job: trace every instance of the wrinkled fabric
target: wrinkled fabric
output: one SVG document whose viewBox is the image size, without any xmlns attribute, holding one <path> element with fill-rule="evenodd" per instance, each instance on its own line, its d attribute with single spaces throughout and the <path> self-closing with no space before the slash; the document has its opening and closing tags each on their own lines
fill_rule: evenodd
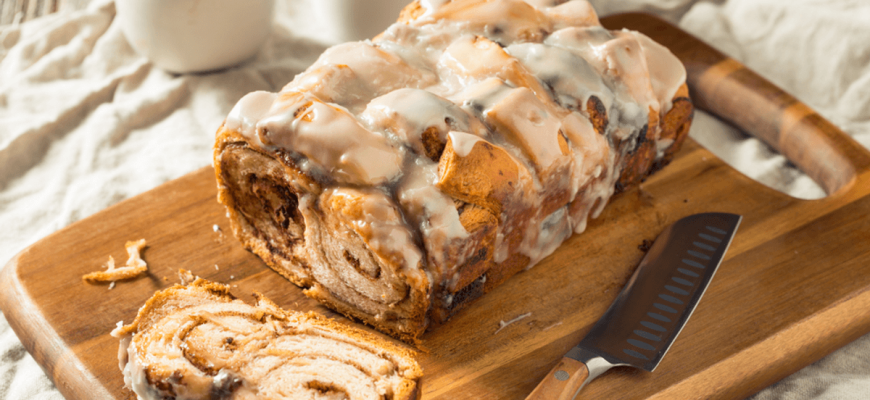
<svg viewBox="0 0 870 400">
<path fill-rule="evenodd" d="M 256 58 L 234 68 L 210 73 L 177 76 L 158 69 L 131 49 L 114 18 L 115 10 L 112 1 L 99 0 L 82 12 L 53 15 L 15 26 L 0 27 L 0 227 L 0 263 L 6 264 L 18 251 L 57 230 L 120 201 L 210 164 L 213 134 L 237 100 L 253 90 L 277 91 L 315 59 L 325 46 L 316 41 L 317 22 L 305 14 L 304 0 L 279 2 L 274 32 Z M 870 147 L 870 5 L 865 0 L 736 0 L 708 1 L 686 0 L 592 0 L 601 16 L 623 11 L 646 11 L 656 13 L 732 56 L 808 104 L 864 145 Z M 818 198 L 825 195 L 819 187 L 786 160 L 759 141 L 699 111 L 691 132 L 692 137 L 741 172 L 767 185 L 797 197 Z M 864 399 L 870 391 L 870 334 L 755 395 L 753 399 Z M 58 399 L 62 398 L 20 343 L 4 318 L 0 318 L 0 399 Z"/>
</svg>

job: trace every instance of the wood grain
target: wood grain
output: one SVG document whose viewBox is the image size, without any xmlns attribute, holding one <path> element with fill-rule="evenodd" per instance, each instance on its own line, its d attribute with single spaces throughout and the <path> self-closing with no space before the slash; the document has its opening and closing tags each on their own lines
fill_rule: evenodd
<svg viewBox="0 0 870 400">
<path fill-rule="evenodd" d="M 671 164 L 638 187 L 616 196 L 602 215 L 533 269 L 522 272 L 456 315 L 451 322 L 423 336 L 423 399 L 524 399 L 568 350 L 577 343 L 611 303 L 643 255 L 638 246 L 681 217 L 700 212 L 729 212 L 744 215 L 744 220 L 716 276 L 688 324 L 654 373 L 615 367 L 583 388 L 583 397 L 608 399 L 741 398 L 769 385 L 870 331 L 870 196 L 870 154 L 817 115 L 788 99 L 773 87 L 754 95 L 749 85 L 735 95 L 753 95 L 753 107 L 736 107 L 737 115 L 718 115 L 746 125 L 791 157 L 834 194 L 812 202 L 791 198 L 748 179 L 689 139 Z M 205 168 L 105 210 L 49 236 L 19 254 L 0 274 L 0 306 L 23 343 L 68 399 L 135 398 L 124 388 L 116 358 L 118 342 L 108 335 L 118 320 L 129 322 L 154 291 L 176 283 L 175 270 L 185 268 L 204 278 L 231 284 L 233 293 L 246 300 L 255 288 L 284 307 L 335 315 L 302 295 L 300 290 L 267 268 L 258 258 L 243 250 L 229 232 L 224 210 L 218 205 L 212 168 Z M 757 80 L 732 61 L 718 59 L 702 44 L 648 16 L 634 15 L 604 20 L 644 31 L 672 48 L 689 67 L 689 82 L 701 106 L 716 113 L 728 110 L 727 93 L 707 93 L 705 88 Z M 143 257 L 149 264 L 149 276 L 118 284 L 116 288 L 82 283 L 81 275 L 98 269 L 110 255 L 125 260 L 124 241 L 141 238 L 149 241 Z M 499 323 L 527 313 L 531 315 L 497 332 Z"/>
</svg>

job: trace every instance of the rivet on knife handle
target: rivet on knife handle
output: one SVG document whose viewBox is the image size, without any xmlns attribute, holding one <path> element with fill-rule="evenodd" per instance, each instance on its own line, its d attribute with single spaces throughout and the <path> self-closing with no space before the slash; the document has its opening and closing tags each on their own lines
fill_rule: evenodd
<svg viewBox="0 0 870 400">
<path fill-rule="evenodd" d="M 542 400 L 558 399 L 559 400 L 571 400 L 575 395 L 586 382 L 590 372 L 584 363 L 564 356 L 559 363 L 555 366 L 529 396 L 527 399 Z"/>
<path fill-rule="evenodd" d="M 718 268 L 741 220 L 739 215 L 723 213 L 704 213 L 683 218 L 667 228 L 661 233 L 615 301 L 580 343 L 569 351 L 562 359 L 544 378 L 527 399 L 549 399 L 572 400 L 585 384 L 615 366 L 631 366 L 651 371 L 655 369 L 689 318 Z"/>
</svg>

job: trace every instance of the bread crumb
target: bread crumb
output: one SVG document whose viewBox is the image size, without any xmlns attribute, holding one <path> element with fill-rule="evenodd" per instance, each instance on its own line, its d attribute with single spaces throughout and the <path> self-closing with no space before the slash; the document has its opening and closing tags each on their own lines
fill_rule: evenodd
<svg viewBox="0 0 870 400">
<path fill-rule="evenodd" d="M 109 290 L 110 290 L 114 289 L 115 285 L 115 281 L 112 281 L 109 286 L 108 289 Z"/>
<path fill-rule="evenodd" d="M 219 268 L 217 264 L 214 265 L 214 266 L 216 270 L 219 270 Z"/>
<path fill-rule="evenodd" d="M 532 313 L 528 312 L 506 322 L 502 320 L 500 321 L 499 322 L 499 327 L 494 333 L 494 335 L 498 333 L 507 326 L 532 315 Z"/>
<path fill-rule="evenodd" d="M 111 336 L 116 338 L 120 337 L 120 333 L 122 329 L 124 326 L 123 321 L 118 321 L 116 324 L 116 328 L 112 330 L 110 334 Z"/>
<path fill-rule="evenodd" d="M 552 324 L 542 329 L 542 331 L 546 331 L 557 326 L 559 326 L 563 324 L 562 320 L 561 322 L 560 320 L 559 322 Z"/>
<path fill-rule="evenodd" d="M 178 273 L 179 279 L 182 285 L 186 285 L 196 280 L 196 276 L 193 275 L 190 271 L 183 269 L 179 269 Z"/>
<path fill-rule="evenodd" d="M 85 275 L 81 278 L 89 283 L 106 282 L 114 282 L 119 280 L 135 278 L 147 271 L 147 263 L 141 258 L 140 253 L 146 245 L 144 238 L 137 241 L 130 241 L 126 242 L 125 247 L 129 256 L 124 267 L 115 268 L 114 258 L 110 255 L 106 265 L 107 270 L 94 272 Z M 115 287 L 111 285 L 110 289 Z"/>
<path fill-rule="evenodd" d="M 212 226 L 214 232 L 219 233 L 221 232 L 221 228 L 216 224 L 214 224 L 213 227 Z"/>
<path fill-rule="evenodd" d="M 646 239 L 642 240 L 642 244 L 638 246 L 638 249 L 645 253 L 649 251 L 652 246 L 654 242 L 650 240 Z"/>
<path fill-rule="evenodd" d="M 235 278 L 233 274 L 232 276 L 231 274 L 230 279 L 234 279 Z"/>
</svg>

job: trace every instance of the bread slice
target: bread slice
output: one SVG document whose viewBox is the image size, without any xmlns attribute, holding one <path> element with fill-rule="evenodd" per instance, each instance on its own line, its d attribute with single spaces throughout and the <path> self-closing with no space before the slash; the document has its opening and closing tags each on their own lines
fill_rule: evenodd
<svg viewBox="0 0 870 400">
<path fill-rule="evenodd" d="M 374 334 L 328 319 L 314 312 L 304 313 L 283 310 L 260 294 L 255 293 L 256 304 L 252 306 L 234 298 L 226 286 L 198 278 L 185 285 L 177 285 L 158 292 L 144 304 L 133 323 L 113 330 L 112 335 L 121 339 L 119 359 L 126 387 L 134 391 L 139 399 L 331 399 L 416 399 L 418 392 L 418 380 L 423 374 L 410 351 Z"/>
</svg>

